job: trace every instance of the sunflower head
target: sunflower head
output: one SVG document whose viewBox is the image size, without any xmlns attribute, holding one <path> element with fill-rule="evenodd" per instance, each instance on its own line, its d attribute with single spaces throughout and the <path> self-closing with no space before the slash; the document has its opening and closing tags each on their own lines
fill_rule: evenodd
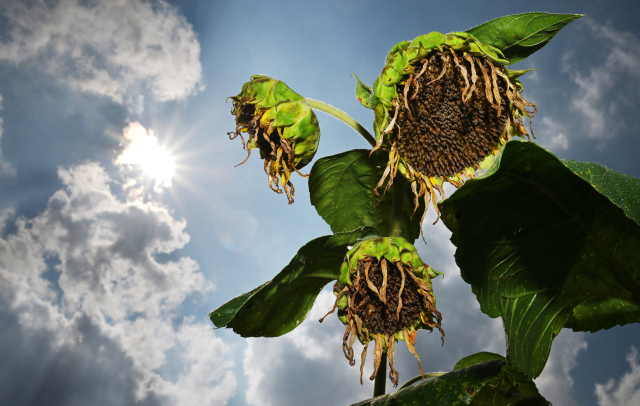
<svg viewBox="0 0 640 406">
<path fill-rule="evenodd" d="M 364 344 L 361 360 L 361 380 L 369 343 L 374 341 L 374 371 L 370 379 L 374 379 L 380 365 L 382 353 L 387 352 L 391 371 L 388 376 L 396 386 L 399 375 L 393 365 L 395 341 L 405 341 L 408 348 L 420 361 L 414 345 L 418 328 L 431 330 L 436 327 L 444 335 L 440 324 L 442 315 L 436 310 L 431 279 L 440 274 L 420 259 L 414 246 L 401 237 L 375 237 L 360 242 L 349 251 L 341 267 L 340 276 L 334 287 L 334 292 L 337 296 L 333 309 L 328 314 L 339 308 L 338 317 L 347 326 L 343 339 L 343 351 L 351 366 L 355 364 L 353 347 L 356 337 Z"/>
<path fill-rule="evenodd" d="M 533 117 L 536 107 L 521 97 L 522 86 L 517 78 L 526 71 L 511 71 L 503 67 L 508 63 L 499 49 L 483 43 L 468 33 L 444 34 L 434 32 L 403 42 L 393 47 L 387 57 L 385 67 L 373 85 L 372 107 L 375 113 L 374 127 L 377 141 L 376 149 L 381 148 L 389 152 L 389 166 L 378 186 L 382 186 L 388 173 L 390 178 L 386 188 L 390 187 L 398 170 L 410 181 L 415 197 L 415 208 L 423 195 L 427 208 L 431 199 L 436 210 L 436 191 L 444 199 L 443 182 L 448 181 L 458 188 L 466 179 L 475 177 L 476 170 L 485 169 L 490 165 L 503 144 L 514 136 L 530 138 L 523 124 L 523 116 Z"/>
<path fill-rule="evenodd" d="M 290 180 L 291 173 L 297 172 L 311 161 L 317 150 L 320 134 L 319 124 L 316 116 L 303 97 L 291 90 L 284 82 L 262 75 L 254 75 L 249 82 L 245 83 L 237 96 L 230 97 L 233 101 L 232 113 L 236 119 L 236 131 L 228 133 L 232 140 L 239 136 L 249 154 L 243 163 L 249 158 L 252 149 L 259 149 L 261 158 L 265 160 L 264 167 L 270 188 L 278 193 L 282 193 L 280 182 L 288 198 L 289 204 L 293 203 L 293 198 L 295 190 Z M 242 134 L 247 136 L 246 142 Z"/>
</svg>

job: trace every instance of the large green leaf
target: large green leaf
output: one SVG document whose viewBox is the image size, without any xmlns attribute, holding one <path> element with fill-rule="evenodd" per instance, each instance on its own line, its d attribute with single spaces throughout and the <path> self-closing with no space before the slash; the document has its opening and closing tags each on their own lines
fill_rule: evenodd
<svg viewBox="0 0 640 406">
<path fill-rule="evenodd" d="M 521 402 L 528 405 L 545 405 L 549 403 L 540 394 L 534 382 L 527 379 L 523 373 L 515 369 L 512 366 L 506 365 L 502 368 L 501 374 L 492 379 L 491 385 L 486 385 L 474 399 L 470 405 L 492 405 L 499 406 L 505 404 L 519 404 L 516 402 Z M 469 356 L 462 359 L 455 364 L 454 370 L 456 370 L 491 360 L 505 360 L 504 357 L 498 354 L 487 352 L 481 352 Z"/>
<path fill-rule="evenodd" d="M 443 221 L 453 234 L 451 240 L 457 248 L 455 256 L 463 278 L 471 285 L 483 311 L 490 316 L 503 318 L 507 337 L 509 363 L 532 378 L 539 376 L 548 357 L 552 341 L 568 320 L 567 326 L 579 331 L 586 330 L 592 331 L 640 321 L 640 227 L 613 202 L 618 199 L 606 194 L 611 190 L 619 190 L 623 186 L 609 187 L 607 178 L 599 177 L 600 191 L 577 175 L 553 155 L 534 143 L 512 141 L 507 143 L 494 164 L 483 176 L 468 181 L 449 198 L 440 203 Z M 633 201 L 640 194 L 636 181 L 624 183 L 628 189 L 623 194 Z"/>
<path fill-rule="evenodd" d="M 320 237 L 309 242 L 302 247 L 287 266 L 272 280 L 251 291 L 232 299 L 209 314 L 211 320 L 217 328 L 223 327 L 232 328 L 238 334 L 244 337 L 273 337 L 285 334 L 296 328 L 305 318 L 312 307 L 316 297 L 325 285 L 338 278 L 341 264 L 350 246 L 359 240 L 368 236 L 380 234 L 372 227 L 363 227 L 352 232 Z"/>
<path fill-rule="evenodd" d="M 466 31 L 485 43 L 493 46 L 501 50 L 505 56 L 512 64 L 523 60 L 544 46 L 565 26 L 584 15 L 578 14 L 560 14 L 537 12 L 530 12 L 496 18 Z"/>
<path fill-rule="evenodd" d="M 502 368 L 506 363 L 502 360 L 491 360 L 457 370 L 412 386 L 401 389 L 394 393 L 381 396 L 358 403 L 351 406 L 411 406 L 418 405 L 445 406 L 469 404 L 476 395 L 481 391 L 484 386 L 500 373 Z"/>
<path fill-rule="evenodd" d="M 626 215 L 640 225 L 640 179 L 626 175 L 600 164 L 587 162 L 581 162 L 570 160 L 561 160 L 565 165 L 584 180 L 589 183 L 610 200 L 624 211 Z"/>
<path fill-rule="evenodd" d="M 378 159 L 378 154 L 374 153 L 369 157 L 371 151 L 358 149 L 319 159 L 313 166 L 309 181 L 310 198 L 318 213 L 330 226 L 334 233 L 349 231 L 364 226 L 373 226 L 385 236 L 389 235 L 389 231 L 393 199 L 393 185 L 382 198 L 374 193 L 373 189 L 382 177 L 386 163 L 381 163 Z M 400 236 L 413 243 L 420 233 L 420 222 L 424 206 L 422 202 L 414 215 L 413 194 L 410 187 L 406 187 L 404 202 L 404 215 L 402 220 Z M 378 189 L 381 196 L 385 187 L 384 185 Z"/>
</svg>

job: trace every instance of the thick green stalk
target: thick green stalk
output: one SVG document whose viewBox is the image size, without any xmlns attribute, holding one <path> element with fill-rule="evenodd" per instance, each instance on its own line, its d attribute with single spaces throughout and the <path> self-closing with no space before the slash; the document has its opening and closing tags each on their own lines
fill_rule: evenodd
<svg viewBox="0 0 640 406">
<path fill-rule="evenodd" d="M 385 394 L 386 386 L 386 370 L 387 356 L 386 352 L 383 352 L 378 370 L 375 378 L 374 387 L 374 391 L 373 396 L 374 398 Z"/>
<path fill-rule="evenodd" d="M 376 145 L 376 141 L 374 137 L 360 124 L 345 113 L 331 106 L 319 101 L 312 99 L 306 98 L 307 103 L 314 109 L 324 112 L 337 118 L 353 128 L 357 132 L 365 138 L 365 139 L 372 147 Z"/>
<path fill-rule="evenodd" d="M 393 198 L 391 218 L 389 234 L 390 237 L 396 237 L 400 235 L 404 204 L 405 191 L 407 184 L 406 179 L 400 173 L 394 178 L 393 189 Z M 381 362 L 375 378 L 374 389 L 374 397 L 380 396 L 385 394 L 386 373 L 386 366 L 387 356 L 386 352 L 383 352 Z"/>
<path fill-rule="evenodd" d="M 398 173 L 393 180 L 393 198 L 391 218 L 389 234 L 390 237 L 396 237 L 400 236 L 402 218 L 403 216 L 405 190 L 407 185 L 407 181 L 405 177 L 399 173 Z"/>
</svg>

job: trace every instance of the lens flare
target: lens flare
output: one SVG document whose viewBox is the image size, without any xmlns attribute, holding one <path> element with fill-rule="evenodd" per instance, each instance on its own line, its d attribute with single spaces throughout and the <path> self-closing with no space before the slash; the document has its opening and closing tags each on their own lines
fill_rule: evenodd
<svg viewBox="0 0 640 406">
<path fill-rule="evenodd" d="M 172 179 L 175 173 L 176 165 L 173 158 L 169 152 L 158 144 L 158 139 L 153 134 L 152 130 L 146 130 L 139 122 L 133 122 L 123 129 L 123 136 L 127 140 L 123 143 L 127 146 L 120 156 L 115 161 L 116 165 L 122 165 L 139 166 L 145 175 L 154 179 L 156 190 L 172 186 Z"/>
</svg>

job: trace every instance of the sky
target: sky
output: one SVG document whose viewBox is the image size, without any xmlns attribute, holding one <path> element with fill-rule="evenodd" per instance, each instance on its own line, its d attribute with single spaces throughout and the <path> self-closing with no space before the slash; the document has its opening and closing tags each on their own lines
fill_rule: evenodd
<svg viewBox="0 0 640 406">
<path fill-rule="evenodd" d="M 532 126 L 538 143 L 562 158 L 595 162 L 640 178 L 637 106 L 640 101 L 640 6 L 634 1 L 507 1 L 440 2 L 352 0 L 303 1 L 129 0 L 0 0 L 0 360 L 0 404 L 23 405 L 346 405 L 371 397 L 373 383 L 359 384 L 359 368 L 350 366 L 341 351 L 342 325 L 335 316 L 316 322 L 334 303 L 329 287 L 322 291 L 305 322 L 284 337 L 243 339 L 226 329 L 214 330 L 207 313 L 234 297 L 274 277 L 305 242 L 331 232 L 310 204 L 306 180 L 294 174 L 295 204 L 270 190 L 257 153 L 242 166 L 233 167 L 247 157 L 240 141 L 227 139 L 235 125 L 228 97 L 237 94 L 252 74 L 266 74 L 284 81 L 299 94 L 337 106 L 370 129 L 374 114 L 357 103 L 353 73 L 370 85 L 380 73 L 388 50 L 396 43 L 433 31 L 462 31 L 499 16 L 532 11 L 587 14 L 562 30 L 550 44 L 513 68 L 538 68 L 521 78 L 525 98 L 539 106 Z M 640 403 L 640 326 L 630 325 L 592 334 L 563 330 L 554 342 L 547 366 L 536 382 L 542 394 L 557 405 L 635 405 Z M 506 352 L 501 321 L 484 315 L 454 261 L 450 233 L 430 212 L 423 228 L 427 243 L 415 242 L 422 258 L 446 276 L 433 281 L 446 335 L 443 347 L 438 334 L 419 333 L 416 345 L 425 371 L 449 371 L 460 358 L 479 351 Z M 369 145 L 350 128 L 319 112 L 322 136 L 316 159 Z M 394 360 L 402 384 L 419 373 L 416 359 L 401 345 Z"/>
</svg>

